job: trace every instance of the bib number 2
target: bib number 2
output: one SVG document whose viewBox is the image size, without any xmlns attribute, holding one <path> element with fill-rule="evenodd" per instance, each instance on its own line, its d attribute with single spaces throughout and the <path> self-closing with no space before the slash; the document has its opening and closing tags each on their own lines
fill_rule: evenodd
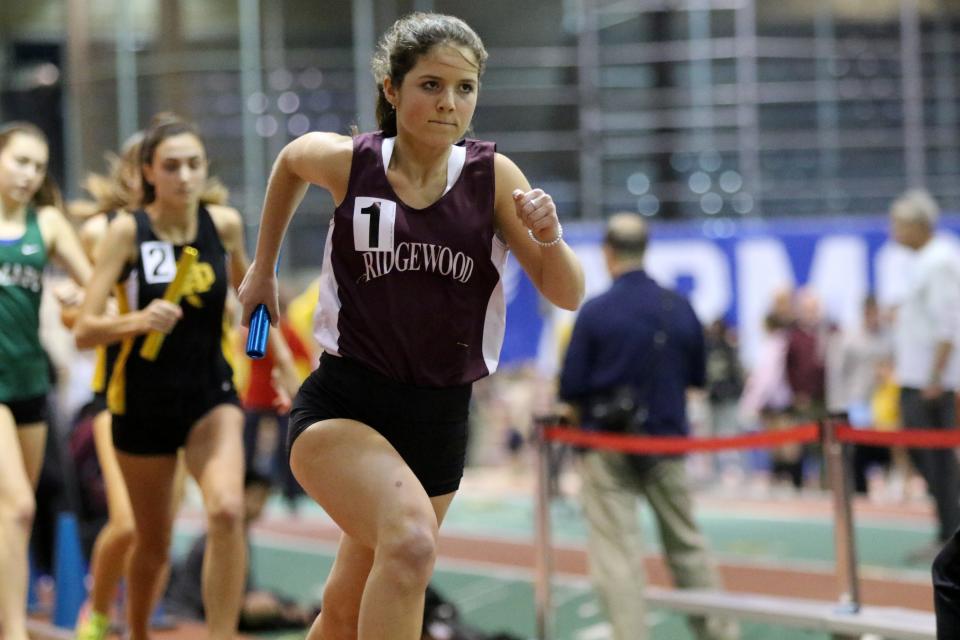
<svg viewBox="0 0 960 640">
<path fill-rule="evenodd" d="M 141 256 L 144 269 L 144 278 L 147 283 L 151 284 L 171 282 L 176 274 L 176 262 L 174 248 L 171 243 L 160 241 L 148 241 L 141 244 Z"/>
</svg>

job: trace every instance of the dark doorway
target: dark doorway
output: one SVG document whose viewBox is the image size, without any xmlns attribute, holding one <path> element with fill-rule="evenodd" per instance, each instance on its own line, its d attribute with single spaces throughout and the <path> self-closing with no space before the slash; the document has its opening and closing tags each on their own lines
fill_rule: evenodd
<svg viewBox="0 0 960 640">
<path fill-rule="evenodd" d="M 10 46 L 9 66 L 5 75 L 6 79 L 0 91 L 0 109 L 5 121 L 24 120 L 33 123 L 42 129 L 48 137 L 50 145 L 50 173 L 62 188 L 65 168 L 63 130 L 63 78 L 62 47 L 58 44 L 19 42 Z"/>
</svg>

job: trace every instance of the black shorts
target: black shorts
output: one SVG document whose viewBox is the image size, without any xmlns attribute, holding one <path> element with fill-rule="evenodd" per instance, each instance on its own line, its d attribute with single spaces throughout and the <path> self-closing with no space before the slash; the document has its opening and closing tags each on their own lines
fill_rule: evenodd
<svg viewBox="0 0 960 640">
<path fill-rule="evenodd" d="M 351 419 L 368 425 L 384 436 L 405 461 L 431 497 L 447 494 L 458 489 L 463 474 L 466 452 L 471 384 L 440 388 L 423 387 L 397 382 L 353 360 L 323 354 L 317 369 L 307 378 L 293 402 L 288 435 L 288 455 L 296 438 L 315 422 L 336 418 Z"/>
<path fill-rule="evenodd" d="M 186 442 L 192 428 L 210 411 L 220 405 L 227 404 L 240 405 L 239 400 L 232 383 L 224 382 L 221 386 L 209 389 L 183 390 L 140 388 L 136 390 L 138 411 L 112 415 L 112 432 L 114 445 L 117 450 L 134 455 L 174 455 Z"/>
<path fill-rule="evenodd" d="M 47 418 L 47 399 L 46 394 L 34 397 L 25 399 L 7 401 L 2 403 L 8 407 L 13 415 L 14 422 L 17 426 L 21 426 L 41 422 L 45 422 Z"/>
</svg>

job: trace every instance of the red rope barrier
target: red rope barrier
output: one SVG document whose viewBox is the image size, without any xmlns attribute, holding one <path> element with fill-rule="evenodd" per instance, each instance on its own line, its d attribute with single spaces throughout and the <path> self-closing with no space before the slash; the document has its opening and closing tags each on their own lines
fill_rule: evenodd
<svg viewBox="0 0 960 640">
<path fill-rule="evenodd" d="M 588 448 L 610 450 L 636 454 L 680 454 L 697 451 L 714 451 L 734 449 L 754 449 L 771 448 L 790 443 L 806 443 L 819 441 L 819 424 L 809 423 L 782 430 L 725 437 L 695 438 L 680 436 L 639 436 L 613 432 L 587 431 L 571 427 L 548 426 L 544 428 L 543 437 L 547 440 Z M 891 447 L 897 446 L 919 448 L 960 448 L 960 429 L 939 430 L 923 429 L 890 432 L 864 429 L 855 429 L 848 425 L 837 425 L 836 437 L 839 442 L 855 444 Z"/>
<path fill-rule="evenodd" d="M 546 440 L 560 442 L 589 448 L 610 450 L 638 454 L 679 454 L 695 451 L 715 451 L 729 449 L 773 448 L 788 443 L 805 443 L 819 441 L 819 425 L 812 423 L 777 431 L 726 437 L 698 438 L 691 438 L 680 436 L 664 437 L 636 436 L 610 432 L 586 431 L 574 428 L 553 426 L 544 428 L 543 436 Z"/>
<path fill-rule="evenodd" d="M 951 448 L 960 447 L 960 429 L 936 430 L 932 429 L 895 431 L 882 431 L 855 429 L 847 425 L 842 425 L 837 428 L 837 439 L 842 442 L 879 446 L 900 446 L 920 448 Z"/>
</svg>

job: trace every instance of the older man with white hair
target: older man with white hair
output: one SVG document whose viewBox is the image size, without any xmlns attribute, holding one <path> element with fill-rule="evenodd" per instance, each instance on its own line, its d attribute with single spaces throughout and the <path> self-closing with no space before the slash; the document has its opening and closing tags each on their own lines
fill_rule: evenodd
<svg viewBox="0 0 960 640">
<path fill-rule="evenodd" d="M 907 280 L 905 295 L 897 309 L 894 330 L 894 350 L 896 375 L 901 387 L 900 410 L 904 428 L 956 429 L 955 393 L 960 385 L 960 361 L 955 344 L 960 332 L 960 266 L 956 246 L 935 232 L 939 211 L 936 203 L 925 190 L 910 190 L 892 204 L 890 212 L 893 240 L 917 253 Z M 924 478 L 935 501 L 939 524 L 938 541 L 946 544 L 934 563 L 933 574 L 938 622 L 938 637 L 960 637 L 960 551 L 956 535 L 960 522 L 960 467 L 953 449 L 910 449 L 913 463 Z"/>
<path fill-rule="evenodd" d="M 960 383 L 960 361 L 954 344 L 960 329 L 960 267 L 956 247 L 934 233 L 939 212 L 936 204 L 926 191 L 914 190 L 906 193 L 895 201 L 890 209 L 894 240 L 917 252 L 905 298 L 898 308 L 894 332 L 894 352 L 897 376 L 901 386 L 900 405 L 901 417 L 906 428 L 956 429 L 956 391 Z M 934 607 L 937 611 L 937 638 L 960 638 L 960 541 L 957 537 L 957 529 L 960 524 L 960 469 L 953 449 L 911 449 L 912 461 L 927 482 L 927 486 L 936 503 L 940 527 L 939 540 L 945 543 L 933 564 Z"/>
<path fill-rule="evenodd" d="M 955 245 L 935 233 L 939 210 L 935 202 L 924 190 L 912 190 L 897 199 L 891 207 L 892 234 L 895 241 L 917 253 L 908 276 L 905 294 L 897 310 L 894 328 L 894 348 L 896 375 L 901 388 L 900 410 L 905 428 L 955 429 L 955 392 L 960 384 L 960 362 L 955 345 L 960 328 L 960 266 Z M 936 504 L 940 527 L 939 542 L 945 542 L 960 526 L 960 466 L 951 450 L 915 450 L 911 452 L 914 464 L 925 479 Z"/>
</svg>

